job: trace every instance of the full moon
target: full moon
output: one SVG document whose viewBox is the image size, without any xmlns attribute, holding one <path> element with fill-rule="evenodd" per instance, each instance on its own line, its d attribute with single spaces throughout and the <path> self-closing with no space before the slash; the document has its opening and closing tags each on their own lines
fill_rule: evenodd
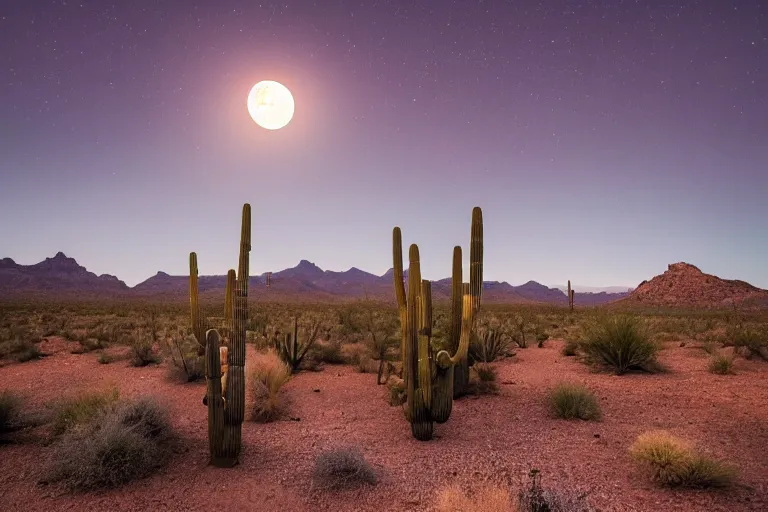
<svg viewBox="0 0 768 512">
<path fill-rule="evenodd" d="M 266 80 L 258 83 L 251 89 L 247 102 L 248 111 L 253 120 L 260 126 L 266 129 L 275 130 L 285 127 L 292 119 L 295 107 L 293 96 L 286 86 L 274 81 Z"/>
</svg>

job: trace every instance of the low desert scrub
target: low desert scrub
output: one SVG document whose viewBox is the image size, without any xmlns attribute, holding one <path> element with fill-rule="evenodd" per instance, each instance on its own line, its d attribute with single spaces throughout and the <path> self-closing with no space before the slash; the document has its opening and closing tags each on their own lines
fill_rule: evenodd
<svg viewBox="0 0 768 512">
<path fill-rule="evenodd" d="M 630 456 L 637 462 L 643 465 L 648 469 L 652 479 L 663 486 L 674 487 L 708 488 L 713 487 L 725 487 L 733 483 L 735 476 L 735 469 L 719 461 L 700 454 L 687 442 L 662 431 L 651 431 L 640 435 L 630 448 Z"/>
<path fill-rule="evenodd" d="M 105 348 L 105 344 L 100 340 L 96 338 L 83 338 L 85 339 L 73 340 L 78 342 L 78 346 L 71 350 L 71 353 L 76 354 L 82 354 L 87 353 Z"/>
<path fill-rule="evenodd" d="M 88 490 L 117 487 L 130 481 L 150 475 L 167 461 L 171 453 L 172 432 L 167 411 L 152 399 L 144 398 L 134 402 L 120 403 L 101 411 L 88 422 L 69 432 L 53 447 L 48 481 L 60 482 L 72 490 Z"/>
<path fill-rule="evenodd" d="M 549 394 L 550 409 L 555 417 L 566 419 L 599 420 L 601 416 L 599 404 L 594 394 L 588 389 L 581 384 L 573 383 L 559 383 Z"/>
<path fill-rule="evenodd" d="M 521 489 L 518 495 L 517 512 L 592 512 L 593 510 L 585 500 L 585 496 L 566 491 L 542 487 L 541 482 L 541 476 L 539 470 L 533 468 L 529 474 L 530 482 L 527 489 Z"/>
<path fill-rule="evenodd" d="M 358 372 L 363 373 L 375 373 L 377 370 L 377 365 L 372 356 L 371 349 L 367 346 L 361 343 L 350 344 L 345 345 L 342 350 L 343 357 L 348 364 L 353 365 Z"/>
<path fill-rule="evenodd" d="M 748 359 L 757 356 L 768 361 L 768 329 L 764 328 L 745 327 L 733 329 L 728 333 L 733 346 Z"/>
<path fill-rule="evenodd" d="M 117 402 L 119 398 L 119 392 L 117 388 L 113 388 L 108 390 L 80 393 L 60 400 L 52 405 L 53 413 L 52 421 L 53 419 L 52 430 L 55 435 L 60 435 L 77 426 L 87 423 Z"/>
<path fill-rule="evenodd" d="M 437 512 L 514 512 L 518 510 L 509 491 L 506 487 L 499 485 L 486 484 L 477 488 L 470 493 L 465 491 L 460 487 L 456 485 L 447 486 L 438 492 L 436 508 Z"/>
<path fill-rule="evenodd" d="M 312 473 L 312 488 L 323 490 L 332 490 L 354 488 L 365 484 L 375 485 L 378 480 L 376 473 L 358 448 L 340 448 L 320 453 L 316 459 Z"/>
<path fill-rule="evenodd" d="M 562 351 L 562 355 L 569 357 L 576 356 L 578 353 L 578 349 L 579 345 L 578 342 L 571 340 L 567 340 L 564 345 Z"/>
<path fill-rule="evenodd" d="M 709 371 L 714 374 L 724 375 L 733 374 L 734 357 L 722 354 L 715 354 L 710 360 L 708 367 Z"/>
<path fill-rule="evenodd" d="M 143 367 L 152 364 L 158 364 L 160 361 L 158 354 L 154 351 L 153 342 L 142 334 L 139 330 L 135 330 L 133 334 L 129 339 L 130 353 L 130 364 L 135 367 Z"/>
<path fill-rule="evenodd" d="M 251 417 L 253 421 L 264 423 L 278 419 L 283 412 L 283 404 L 280 394 L 282 386 L 290 379 L 291 373 L 290 368 L 273 352 L 257 354 L 251 365 L 249 387 L 252 404 L 252 412 Z"/>
<path fill-rule="evenodd" d="M 20 426 L 23 401 L 20 395 L 8 390 L 4 390 L 0 395 L 0 434 L 11 432 L 15 430 Z"/>
<path fill-rule="evenodd" d="M 313 355 L 315 359 L 322 363 L 338 365 L 346 363 L 344 355 L 342 351 L 342 343 L 340 340 L 320 341 L 319 340 L 313 345 L 312 349 Z"/>
<path fill-rule="evenodd" d="M 0 343 L 0 358 L 10 357 L 18 362 L 25 362 L 41 358 L 42 355 L 34 339 L 30 339 L 24 335 L 24 337 L 17 337 Z"/>
<path fill-rule="evenodd" d="M 632 370 L 653 371 L 656 367 L 656 355 L 659 349 L 657 345 L 651 340 L 640 320 L 631 316 L 622 315 L 607 318 L 588 331 L 582 347 L 588 362 L 612 368 L 618 376 Z"/>
<path fill-rule="evenodd" d="M 164 340 L 160 345 L 166 358 L 170 363 L 168 366 L 169 377 L 173 380 L 181 382 L 195 382 L 204 379 L 205 375 L 205 357 L 198 355 L 198 344 L 194 337 L 185 336 L 181 332 L 179 336 Z"/>
<path fill-rule="evenodd" d="M 514 354 L 512 347 L 513 342 L 512 338 L 507 331 L 500 326 L 490 328 L 482 326 L 477 334 L 473 334 L 471 338 L 468 355 L 470 362 L 474 361 L 488 363 L 507 357 Z"/>
<path fill-rule="evenodd" d="M 498 394 L 499 390 L 497 381 L 498 377 L 496 368 L 487 363 L 475 363 L 472 368 L 474 376 L 470 379 L 468 392 L 475 395 Z"/>
<path fill-rule="evenodd" d="M 391 375 L 388 379 L 386 384 L 389 391 L 389 402 L 391 406 L 399 406 L 405 403 L 407 398 L 407 392 L 405 388 L 405 384 L 403 379 L 401 379 L 395 375 Z"/>
</svg>

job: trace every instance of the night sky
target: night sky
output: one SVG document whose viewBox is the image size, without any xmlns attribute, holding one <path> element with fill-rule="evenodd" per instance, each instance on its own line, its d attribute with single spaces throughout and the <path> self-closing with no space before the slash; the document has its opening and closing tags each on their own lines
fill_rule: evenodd
<svg viewBox="0 0 768 512">
<path fill-rule="evenodd" d="M 60 1 L 14 0 L 0 6 L 0 254 L 30 265 L 63 250 L 94 272 L 115 274 L 132 286 L 159 271 L 186 274 L 189 250 L 199 252 L 201 274 L 222 274 L 237 263 L 240 209 L 245 201 L 253 204 L 252 274 L 289 267 L 306 258 L 325 269 L 345 270 L 352 266 L 379 274 L 391 267 L 391 230 L 400 225 L 404 244 L 419 243 L 425 279 L 448 277 L 453 245 L 469 246 L 471 207 L 482 206 L 485 220 L 485 278 L 519 284 L 531 279 L 547 284 L 635 286 L 678 261 L 691 262 L 707 272 L 768 288 L 768 4 L 763 1 L 386 1 L 74 0 Z M 297 105 L 293 121 L 281 131 L 264 131 L 249 118 L 245 102 L 251 86 L 263 79 L 279 80 L 292 91 Z"/>
</svg>

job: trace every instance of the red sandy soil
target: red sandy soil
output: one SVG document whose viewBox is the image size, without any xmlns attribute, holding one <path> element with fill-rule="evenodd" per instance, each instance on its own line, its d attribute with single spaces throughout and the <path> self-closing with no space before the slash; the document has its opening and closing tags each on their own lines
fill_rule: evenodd
<svg viewBox="0 0 768 512">
<path fill-rule="evenodd" d="M 519 349 L 516 357 L 497 364 L 502 389 L 500 395 L 457 400 L 449 422 L 436 426 L 437 438 L 429 442 L 414 441 L 400 408 L 388 406 L 385 386 L 375 386 L 375 375 L 357 373 L 349 366 L 326 366 L 322 372 L 298 374 L 285 387 L 290 416 L 301 418 L 268 424 L 244 423 L 242 463 L 231 470 L 207 467 L 206 409 L 201 403 L 204 385 L 169 383 L 165 366 L 132 369 L 124 360 L 101 366 L 95 353 L 76 355 L 60 350 L 42 360 L 0 367 L 0 387 L 26 392 L 35 407 L 66 393 L 118 384 L 122 396 L 155 395 L 171 408 L 173 421 L 183 437 L 184 449 L 157 475 L 111 491 L 72 495 L 55 486 L 38 485 L 49 449 L 35 443 L 0 446 L 0 511 L 68 510 L 108 511 L 216 510 L 305 511 L 314 510 L 355 511 L 430 510 L 439 488 L 448 483 L 473 484 L 489 479 L 524 483 L 531 468 L 542 470 L 544 485 L 586 492 L 590 503 L 600 511 L 768 511 L 768 363 L 737 359 L 736 375 L 720 376 L 707 372 L 707 355 L 699 348 L 669 343 L 659 359 L 670 369 L 669 374 L 615 376 L 593 373 L 576 360 L 560 355 L 561 341 L 548 341 L 545 348 Z M 676 491 L 657 488 L 630 462 L 626 451 L 638 434 L 649 429 L 665 429 L 694 442 L 713 455 L 735 463 L 740 471 L 740 486 L 728 491 Z M 360 446 L 368 460 L 382 472 L 379 486 L 333 493 L 312 491 L 309 480 L 315 456 L 324 449 L 352 445 Z M 604 418 L 601 422 L 564 421 L 548 417 L 545 392 L 562 379 L 583 382 L 599 396 Z M 42 343 L 44 352 L 63 347 L 61 340 Z"/>
</svg>

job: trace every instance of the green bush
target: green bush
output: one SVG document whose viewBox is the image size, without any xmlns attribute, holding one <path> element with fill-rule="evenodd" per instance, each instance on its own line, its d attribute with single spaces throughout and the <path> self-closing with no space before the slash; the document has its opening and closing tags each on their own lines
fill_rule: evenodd
<svg viewBox="0 0 768 512">
<path fill-rule="evenodd" d="M 594 394 L 588 389 L 581 384 L 571 383 L 559 383 L 549 394 L 550 409 L 555 417 L 566 419 L 599 420 L 601 416 L 599 404 Z"/>
<path fill-rule="evenodd" d="M 733 372 L 733 365 L 734 361 L 733 357 L 728 356 L 720 354 L 715 354 L 712 358 L 709 363 L 708 368 L 711 373 L 723 375 L 732 374 Z"/>
<path fill-rule="evenodd" d="M 639 319 L 625 314 L 604 319 L 586 333 L 585 340 L 581 343 L 587 362 L 612 368 L 618 376 L 632 370 L 652 371 L 656 362 L 656 356 L 659 348 L 650 338 L 646 330 Z"/>
<path fill-rule="evenodd" d="M 89 422 L 98 415 L 118 401 L 119 397 L 119 392 L 117 388 L 113 388 L 109 390 L 81 393 L 63 399 L 53 404 L 53 424 L 52 426 L 54 435 L 60 435 L 75 427 Z"/>
</svg>

